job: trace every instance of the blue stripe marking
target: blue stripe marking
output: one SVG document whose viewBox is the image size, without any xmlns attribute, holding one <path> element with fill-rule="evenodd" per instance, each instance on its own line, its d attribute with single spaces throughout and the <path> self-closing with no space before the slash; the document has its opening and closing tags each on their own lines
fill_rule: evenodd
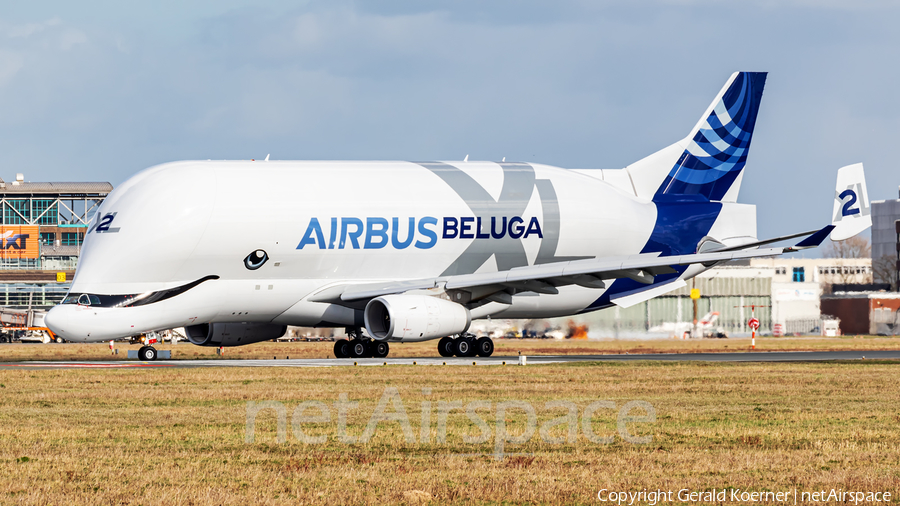
<svg viewBox="0 0 900 506">
<path fill-rule="evenodd" d="M 745 165 L 766 78 L 766 73 L 742 72 L 737 76 L 694 137 L 691 144 L 683 153 L 658 190 L 654 199 L 662 195 L 683 194 L 700 195 L 710 200 L 721 200 L 730 188 Z"/>
<path fill-rule="evenodd" d="M 673 203 L 657 203 L 657 220 L 650 238 L 640 253 L 660 252 L 662 257 L 695 253 L 697 245 L 708 233 L 721 211 L 722 204 L 717 202 L 677 202 Z M 615 280 L 599 298 L 581 312 L 584 313 L 612 306 L 610 297 L 624 292 L 648 286 L 627 278 Z M 654 286 L 673 280 L 680 276 L 687 267 L 676 267 L 676 273 L 655 276 Z"/>
</svg>

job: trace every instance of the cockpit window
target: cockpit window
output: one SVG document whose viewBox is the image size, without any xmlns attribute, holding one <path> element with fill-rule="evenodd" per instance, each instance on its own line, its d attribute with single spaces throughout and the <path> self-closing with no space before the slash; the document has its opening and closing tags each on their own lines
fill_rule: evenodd
<svg viewBox="0 0 900 506">
<path fill-rule="evenodd" d="M 68 304 L 72 305 L 75 304 L 87 306 L 93 305 L 98 306 L 102 304 L 100 296 L 92 294 L 87 294 L 84 293 L 80 294 L 70 294 L 63 300 L 62 304 Z"/>
<path fill-rule="evenodd" d="M 107 295 L 80 293 L 69 293 L 61 303 L 65 305 L 78 305 L 110 308 L 121 307 L 135 307 L 161 301 L 178 295 L 206 281 L 210 280 L 219 279 L 219 276 L 212 275 L 200 279 L 191 283 L 170 289 L 153 292 L 147 292 L 140 294 L 114 295 Z"/>
</svg>

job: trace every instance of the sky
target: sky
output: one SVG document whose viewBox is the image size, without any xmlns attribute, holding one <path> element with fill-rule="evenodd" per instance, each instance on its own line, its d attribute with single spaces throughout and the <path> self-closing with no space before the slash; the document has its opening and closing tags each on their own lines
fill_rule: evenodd
<svg viewBox="0 0 900 506">
<path fill-rule="evenodd" d="M 729 76 L 736 71 L 769 71 L 739 201 L 758 205 L 758 236 L 769 237 L 818 228 L 830 222 L 836 169 L 863 161 L 871 200 L 897 198 L 900 179 L 894 155 L 900 134 L 900 29 L 900 3 L 889 1 L 772 0 L 716 1 L 697 0 L 571 1 L 258 1 L 216 0 L 138 2 L 119 0 L 88 2 L 9 2 L 0 9 L 0 177 L 8 181 L 23 172 L 28 181 L 108 181 L 116 186 L 141 169 L 163 162 L 186 159 L 333 159 L 496 160 L 535 162 L 569 168 L 621 168 L 686 136 Z"/>
</svg>

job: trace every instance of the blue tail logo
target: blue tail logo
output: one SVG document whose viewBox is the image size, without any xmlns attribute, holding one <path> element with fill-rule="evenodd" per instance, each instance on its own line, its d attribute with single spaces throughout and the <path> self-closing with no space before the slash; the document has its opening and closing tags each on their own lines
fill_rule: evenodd
<svg viewBox="0 0 900 506">
<path fill-rule="evenodd" d="M 740 72 L 736 77 L 705 120 L 656 193 L 654 200 L 665 195 L 700 195 L 709 200 L 721 200 L 744 168 L 767 74 L 763 72 Z"/>
</svg>

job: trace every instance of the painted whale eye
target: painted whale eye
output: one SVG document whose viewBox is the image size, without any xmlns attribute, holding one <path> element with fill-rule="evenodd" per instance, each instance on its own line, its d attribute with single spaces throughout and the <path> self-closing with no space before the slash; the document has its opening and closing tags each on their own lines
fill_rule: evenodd
<svg viewBox="0 0 900 506">
<path fill-rule="evenodd" d="M 244 264 L 247 269 L 251 270 L 255 270 L 261 267 L 269 258 L 267 254 L 264 250 L 258 249 L 249 254 L 244 260 Z"/>
</svg>

